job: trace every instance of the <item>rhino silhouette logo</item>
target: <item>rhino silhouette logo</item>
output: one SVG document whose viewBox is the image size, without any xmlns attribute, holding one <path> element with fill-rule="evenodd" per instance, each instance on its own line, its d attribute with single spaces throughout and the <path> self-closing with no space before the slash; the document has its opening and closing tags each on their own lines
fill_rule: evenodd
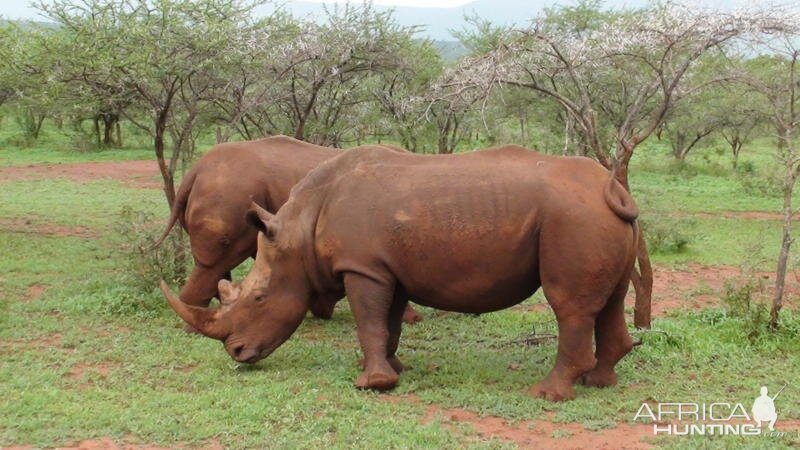
<svg viewBox="0 0 800 450">
<path fill-rule="evenodd" d="M 784 385 L 772 398 L 768 394 L 768 389 L 766 386 L 762 386 L 760 390 L 761 395 L 756 398 L 751 409 L 753 419 L 759 428 L 762 426 L 762 422 L 768 422 L 768 427 L 770 431 L 774 431 L 774 426 L 777 419 L 777 413 L 775 407 L 774 401 L 786 386 Z"/>
</svg>

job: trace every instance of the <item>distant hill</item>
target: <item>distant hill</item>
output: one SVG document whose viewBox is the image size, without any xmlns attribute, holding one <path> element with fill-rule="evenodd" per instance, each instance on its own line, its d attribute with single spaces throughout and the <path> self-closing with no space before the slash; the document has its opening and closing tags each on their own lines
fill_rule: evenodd
<svg viewBox="0 0 800 450">
<path fill-rule="evenodd" d="M 468 53 L 467 49 L 458 41 L 450 40 L 432 40 L 431 42 L 433 46 L 437 51 L 443 60 L 447 63 L 458 61 L 460 59 Z"/>
</svg>

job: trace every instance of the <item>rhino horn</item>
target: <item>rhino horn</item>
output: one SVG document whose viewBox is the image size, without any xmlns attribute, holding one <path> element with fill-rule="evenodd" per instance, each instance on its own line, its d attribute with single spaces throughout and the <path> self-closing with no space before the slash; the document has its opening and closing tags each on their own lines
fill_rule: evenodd
<svg viewBox="0 0 800 450">
<path fill-rule="evenodd" d="M 185 321 L 203 335 L 214 339 L 223 340 L 228 336 L 229 330 L 224 325 L 224 321 L 220 319 L 220 315 L 219 308 L 203 308 L 189 305 L 180 300 L 178 296 L 174 294 L 164 280 L 160 281 L 160 289 L 168 301 L 172 309 Z"/>
</svg>

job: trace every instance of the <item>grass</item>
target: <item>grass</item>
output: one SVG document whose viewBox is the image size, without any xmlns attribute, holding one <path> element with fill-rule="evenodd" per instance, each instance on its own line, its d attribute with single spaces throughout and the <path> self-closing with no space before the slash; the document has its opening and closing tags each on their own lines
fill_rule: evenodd
<svg viewBox="0 0 800 450">
<path fill-rule="evenodd" d="M 780 332 L 747 338 L 742 321 L 723 310 L 681 311 L 655 321 L 656 333 L 642 334 L 643 343 L 619 365 L 620 385 L 602 390 L 579 387 L 576 401 L 554 404 L 531 398 L 525 392 L 552 367 L 555 343 L 527 347 L 513 342 L 534 330 L 555 332 L 551 312 L 523 307 L 477 317 L 423 310 L 427 320 L 404 330 L 399 357 L 410 367 L 392 395 L 415 394 L 421 401 L 391 401 L 374 393 L 354 389 L 359 353 L 353 319 L 344 303 L 329 323 L 309 318 L 279 351 L 253 367 L 236 366 L 216 341 L 184 334 L 156 289 L 138 291 L 128 282 L 126 254 L 120 249 L 119 214 L 125 205 L 167 218 L 160 190 L 134 189 L 113 181 L 82 183 L 55 179 L 0 182 L 0 217 L 31 222 L 41 232 L 48 225 L 89 227 L 97 236 L 86 238 L 0 228 L 0 439 L 0 446 L 18 444 L 46 447 L 100 437 L 166 446 L 219 444 L 236 448 L 269 447 L 397 448 L 434 447 L 500 448 L 510 444 L 473 433 L 468 427 L 447 426 L 445 416 L 424 420 L 428 403 L 502 417 L 511 422 L 542 418 L 558 423 L 580 423 L 593 430 L 631 421 L 642 402 L 675 401 L 740 402 L 748 407 L 762 384 L 772 389 L 790 383 L 776 402 L 781 419 L 800 419 L 800 393 L 790 382 L 800 378 L 800 355 L 797 351 L 800 318 L 795 311 L 785 311 Z M 775 220 L 732 219 L 713 213 L 727 211 L 776 211 L 780 199 L 744 188 L 718 153 L 690 155 L 689 166 L 673 170 L 664 149 L 655 145 L 636 157 L 631 182 L 646 218 L 690 233 L 689 243 L 683 251 L 653 253 L 656 265 L 737 265 L 748 259 L 760 259 L 770 269 L 778 247 L 779 225 Z M 654 443 L 672 448 L 789 448 L 800 444 L 797 435 L 780 438 L 660 438 Z M 43 146 L 38 157 L 18 148 L 0 149 L 0 164 L 120 159 L 124 150 L 99 153 L 49 150 Z M 751 156 L 758 169 L 769 165 L 767 144 L 757 143 Z M 30 299 L 29 287 L 36 284 L 46 287 L 42 298 Z M 553 433 L 566 442 L 571 432 L 559 429 Z"/>
</svg>

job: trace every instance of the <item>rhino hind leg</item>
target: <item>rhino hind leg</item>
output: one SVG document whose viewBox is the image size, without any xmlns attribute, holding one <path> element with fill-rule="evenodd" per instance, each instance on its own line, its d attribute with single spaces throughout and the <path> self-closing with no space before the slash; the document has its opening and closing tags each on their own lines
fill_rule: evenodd
<svg viewBox="0 0 800 450">
<path fill-rule="evenodd" d="M 394 304 L 394 288 L 380 283 L 370 278 L 354 273 L 347 273 L 344 278 L 345 290 L 356 321 L 358 338 L 364 355 L 363 371 L 356 379 L 355 384 L 358 388 L 385 390 L 391 389 L 397 384 L 399 377 L 398 373 L 389 361 L 388 355 L 391 334 L 389 324 L 392 308 Z M 395 312 L 394 316 L 402 316 L 402 308 L 399 313 Z M 399 340 L 399 330 L 396 334 Z"/>
<path fill-rule="evenodd" d="M 545 399 L 549 401 L 561 401 L 575 399 L 573 384 L 581 375 L 594 367 L 597 361 L 592 351 L 592 335 L 595 319 L 594 315 L 584 313 L 561 317 L 556 313 L 559 331 L 558 347 L 555 365 L 547 376 L 528 391 L 532 396 Z"/>
<path fill-rule="evenodd" d="M 617 287 L 605 306 L 598 315 L 595 324 L 596 359 L 597 363 L 595 367 L 587 372 L 582 377 L 582 383 L 588 386 L 601 387 L 611 386 L 617 384 L 617 376 L 614 368 L 618 361 L 630 352 L 633 347 L 633 341 L 626 327 L 624 313 L 624 301 L 628 288 L 628 280 Z"/>
<path fill-rule="evenodd" d="M 395 297 L 390 308 L 388 320 L 388 326 L 389 336 L 387 346 L 387 360 L 397 373 L 402 373 L 405 369 L 405 367 L 396 355 L 398 347 L 403 323 L 406 322 L 406 317 L 409 309 L 418 315 L 409 305 L 408 298 L 402 294 L 397 294 Z"/>
</svg>

